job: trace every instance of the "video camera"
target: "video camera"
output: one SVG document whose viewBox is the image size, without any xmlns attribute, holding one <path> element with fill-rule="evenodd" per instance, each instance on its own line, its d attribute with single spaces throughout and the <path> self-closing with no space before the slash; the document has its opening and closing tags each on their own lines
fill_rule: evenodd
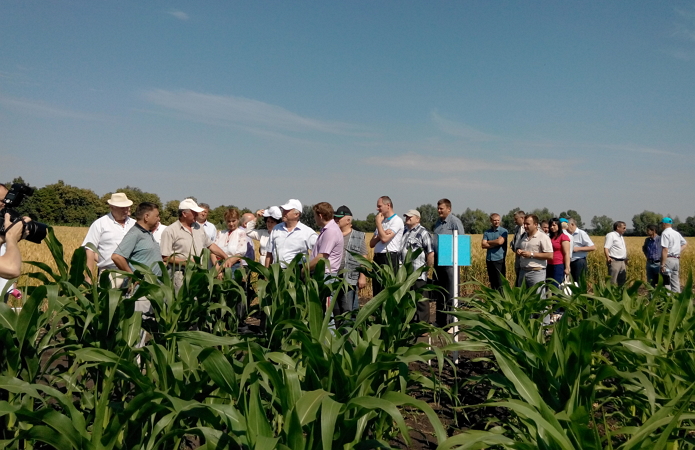
<svg viewBox="0 0 695 450">
<path fill-rule="evenodd" d="M 13 224 L 22 220 L 22 216 L 14 208 L 19 207 L 25 198 L 33 195 L 34 189 L 26 185 L 19 183 L 13 184 L 3 200 L 4 206 L 0 211 L 0 236 L 4 236 L 6 232 L 4 224 L 4 218 L 6 213 L 8 213 Z M 35 243 L 39 243 L 47 236 L 47 224 L 32 221 L 24 224 L 25 230 L 29 230 L 25 240 Z"/>
</svg>

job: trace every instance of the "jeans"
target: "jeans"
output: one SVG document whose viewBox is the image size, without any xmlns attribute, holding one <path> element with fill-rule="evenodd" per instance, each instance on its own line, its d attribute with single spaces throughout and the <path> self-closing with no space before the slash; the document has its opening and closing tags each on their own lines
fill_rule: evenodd
<svg viewBox="0 0 695 450">
<path fill-rule="evenodd" d="M 506 267 L 505 260 L 503 259 L 498 261 L 486 261 L 487 271 L 491 288 L 498 290 L 501 290 L 502 284 L 502 277 L 506 277 Z"/>
<path fill-rule="evenodd" d="M 347 291 L 341 290 L 338 294 L 333 306 L 333 315 L 337 316 L 349 311 L 355 310 L 359 308 L 358 295 L 357 286 L 351 286 Z"/>
<path fill-rule="evenodd" d="M 587 262 L 586 258 L 580 258 L 570 262 L 570 270 L 573 281 L 580 284 L 580 280 L 586 271 L 587 267 Z"/>
</svg>

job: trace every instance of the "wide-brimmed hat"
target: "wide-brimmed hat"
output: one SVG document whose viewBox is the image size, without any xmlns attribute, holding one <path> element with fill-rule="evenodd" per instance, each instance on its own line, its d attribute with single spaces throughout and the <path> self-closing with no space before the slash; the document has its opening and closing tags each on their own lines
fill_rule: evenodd
<svg viewBox="0 0 695 450">
<path fill-rule="evenodd" d="M 126 193 L 113 193 L 110 199 L 106 200 L 108 204 L 116 207 L 127 207 L 132 206 L 133 202 L 127 198 Z"/>
<path fill-rule="evenodd" d="M 200 207 L 193 199 L 187 198 L 180 202 L 178 209 L 181 210 L 189 210 L 200 213 L 204 211 L 204 208 Z"/>
<path fill-rule="evenodd" d="M 288 211 L 295 209 L 299 211 L 301 213 L 303 209 L 302 206 L 301 202 L 297 199 L 291 199 L 285 204 L 280 206 L 281 209 Z"/>
<path fill-rule="evenodd" d="M 264 217 L 271 217 L 276 220 L 278 220 L 278 221 L 282 219 L 282 213 L 279 207 L 277 206 L 271 206 L 264 211 L 263 216 Z"/>
</svg>

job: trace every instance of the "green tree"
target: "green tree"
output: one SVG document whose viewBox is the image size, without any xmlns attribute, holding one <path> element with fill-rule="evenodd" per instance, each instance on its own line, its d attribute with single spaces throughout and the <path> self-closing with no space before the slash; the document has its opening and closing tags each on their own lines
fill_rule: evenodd
<svg viewBox="0 0 695 450">
<path fill-rule="evenodd" d="M 63 225 L 88 226 L 101 215 L 105 213 L 106 209 L 99 198 L 92 190 L 80 188 L 66 184 L 61 179 L 57 183 L 35 190 L 34 195 L 28 198 L 18 210 L 23 214 L 50 225 Z"/>
<path fill-rule="evenodd" d="M 546 207 L 541 209 L 537 208 L 530 212 L 529 215 L 535 215 L 539 218 L 539 223 L 543 221 L 548 221 L 553 218 L 558 217 Z"/>
<path fill-rule="evenodd" d="M 480 209 L 471 210 L 471 208 L 467 208 L 463 213 L 458 216 L 462 223 L 467 234 L 482 234 L 490 225 L 488 214 Z"/>
<path fill-rule="evenodd" d="M 375 217 L 375 213 L 370 213 L 365 220 L 355 220 L 353 217 L 353 228 L 359 231 L 366 232 L 373 232 L 376 228 Z"/>
<path fill-rule="evenodd" d="M 584 228 L 584 224 L 581 219 L 581 217 L 577 211 L 573 210 L 569 209 L 571 210 L 564 211 L 560 214 L 559 218 L 565 218 L 569 219 L 572 218 L 574 219 L 576 223 L 578 228 L 582 229 Z"/>
<path fill-rule="evenodd" d="M 169 225 L 178 220 L 178 206 L 181 200 L 172 200 L 167 202 L 160 210 L 160 222 L 166 225 Z"/>
<path fill-rule="evenodd" d="M 316 231 L 321 230 L 315 220 L 313 209 L 313 205 L 304 205 L 303 210 L 300 217 L 300 221 Z"/>
<path fill-rule="evenodd" d="M 632 220 L 633 226 L 632 234 L 638 236 L 647 236 L 647 226 L 651 224 L 656 225 L 660 223 L 663 218 L 663 215 L 650 211 L 645 210 L 642 213 L 634 215 Z"/>
<path fill-rule="evenodd" d="M 435 224 L 438 218 L 437 207 L 431 204 L 423 204 L 415 209 L 420 212 L 421 215 L 420 224 L 428 230 L 432 231 Z"/>
<path fill-rule="evenodd" d="M 613 219 L 605 215 L 600 216 L 594 216 L 591 220 L 591 224 L 592 228 L 591 233 L 593 235 L 605 235 L 613 230 Z"/>
<path fill-rule="evenodd" d="M 684 222 L 676 226 L 676 228 L 682 235 L 687 236 L 695 236 L 695 217 L 689 215 Z"/>
<path fill-rule="evenodd" d="M 151 202 L 157 204 L 161 209 L 162 203 L 159 195 L 142 191 L 141 189 L 136 187 L 127 186 L 117 189 L 115 192 L 125 193 L 128 198 L 133 202 L 132 212 L 134 212 L 138 205 L 143 202 Z M 104 205 L 113 193 L 109 192 L 102 197 L 101 199 Z"/>
</svg>

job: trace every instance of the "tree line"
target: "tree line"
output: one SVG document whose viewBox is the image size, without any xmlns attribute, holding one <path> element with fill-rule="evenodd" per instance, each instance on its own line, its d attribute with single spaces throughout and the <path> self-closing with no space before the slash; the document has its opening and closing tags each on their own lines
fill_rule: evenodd
<svg viewBox="0 0 695 450">
<path fill-rule="evenodd" d="M 80 226 L 88 226 L 95 220 L 109 211 L 106 201 L 111 197 L 112 191 L 100 197 L 92 190 L 69 185 L 60 179 L 57 183 L 36 188 L 33 196 L 27 198 L 19 208 L 19 212 L 49 225 Z M 157 194 L 146 192 L 136 187 L 126 186 L 113 191 L 125 193 L 136 205 L 147 200 L 160 205 L 161 222 L 167 225 L 177 220 L 177 211 L 180 200 L 173 200 L 163 203 Z M 482 234 L 490 226 L 489 213 L 479 209 L 468 208 L 460 214 L 455 214 L 462 222 L 467 233 L 474 234 Z M 632 217 L 632 229 L 626 234 L 645 237 L 648 224 L 658 224 L 665 215 L 646 210 Z M 541 221 L 555 217 L 564 218 L 574 218 L 580 228 L 584 229 L 586 225 L 577 211 L 570 209 L 563 211 L 558 215 L 546 208 L 525 212 L 537 215 Z M 611 231 L 615 220 L 605 215 L 592 217 L 587 231 L 593 235 L 604 235 Z M 237 208 L 241 213 L 252 212 L 249 208 L 230 205 L 220 205 L 210 209 L 208 220 L 220 228 L 224 227 L 223 215 L 228 208 Z M 424 204 L 416 208 L 421 214 L 421 224 L 431 231 L 438 217 L 436 205 Z M 685 236 L 695 236 L 695 215 L 687 217 L 685 221 L 667 214 L 673 221 L 673 227 Z M 353 227 L 359 231 L 372 232 L 376 227 L 374 213 L 370 213 L 364 220 L 353 218 Z M 312 205 L 304 205 L 301 221 L 315 229 L 318 229 L 313 216 Z M 514 230 L 513 215 L 521 208 L 514 208 L 502 216 L 502 225 L 509 230 Z M 5 185 L 9 188 L 12 183 L 27 183 L 19 176 Z M 193 195 L 188 197 L 198 200 Z"/>
</svg>

